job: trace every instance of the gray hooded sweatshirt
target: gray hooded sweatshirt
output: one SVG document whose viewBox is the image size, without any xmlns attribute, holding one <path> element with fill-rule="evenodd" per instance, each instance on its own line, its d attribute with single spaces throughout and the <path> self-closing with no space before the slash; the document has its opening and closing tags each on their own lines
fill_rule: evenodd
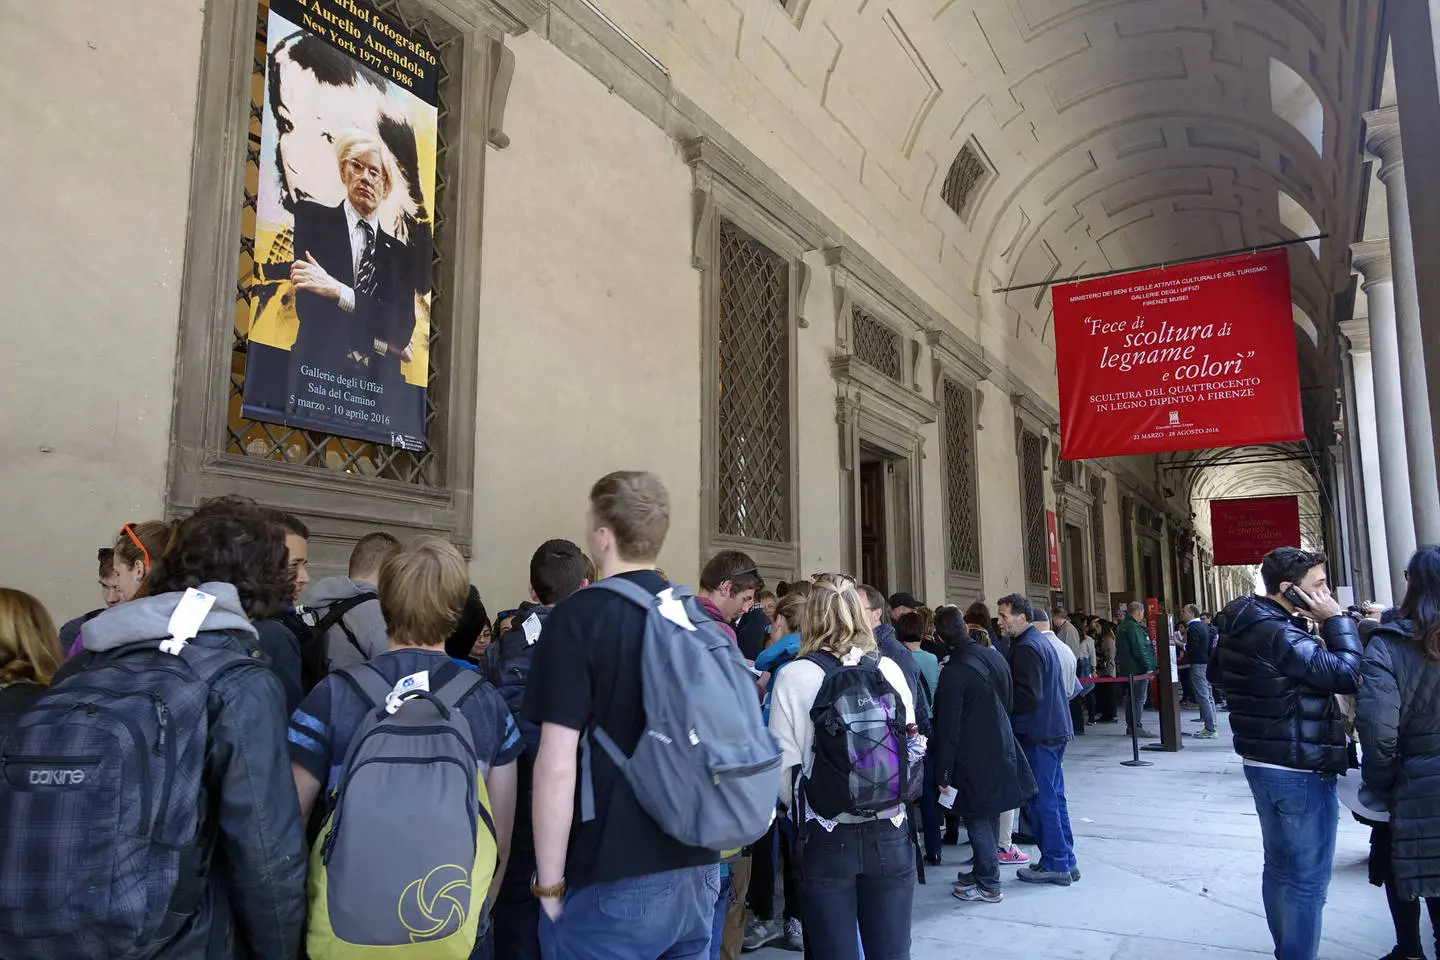
<svg viewBox="0 0 1440 960">
<path fill-rule="evenodd" d="M 317 621 L 323 618 L 328 607 L 336 602 L 359 596 L 368 596 L 368 600 L 348 609 L 341 619 L 341 623 L 331 627 L 326 636 L 326 657 L 330 670 L 356 665 L 367 661 L 388 650 L 388 635 L 375 587 L 367 582 L 337 576 L 323 579 L 313 584 L 310 589 L 307 604 Z M 356 642 L 351 642 L 346 627 Z"/>
<path fill-rule="evenodd" d="M 177 592 L 130 601 L 109 609 L 86 624 L 82 636 L 85 650 L 103 652 L 133 642 L 168 638 L 168 622 L 183 595 Z M 254 647 L 257 634 L 243 610 L 235 588 L 230 583 L 203 583 L 198 589 L 216 597 L 201 626 L 201 631 L 232 635 L 248 651 Z"/>
</svg>

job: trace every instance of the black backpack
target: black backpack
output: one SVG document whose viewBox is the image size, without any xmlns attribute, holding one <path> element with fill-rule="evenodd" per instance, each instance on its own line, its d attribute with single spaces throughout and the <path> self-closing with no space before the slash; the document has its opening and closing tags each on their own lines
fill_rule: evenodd
<svg viewBox="0 0 1440 960">
<path fill-rule="evenodd" d="M 301 613 L 285 615 L 284 622 L 296 636 L 300 649 L 302 690 L 307 694 L 330 673 L 330 656 L 327 645 L 328 631 L 338 625 L 349 643 L 361 654 L 362 660 L 369 659 L 354 633 L 343 620 L 344 615 L 361 604 L 377 598 L 375 593 L 362 594 L 336 601 L 322 608 L 310 608 Z"/>
<path fill-rule="evenodd" d="M 809 714 L 815 728 L 812 769 L 803 784 L 803 798 L 812 811 L 830 821 L 843 814 L 870 816 L 915 802 L 923 790 L 922 759 L 908 759 L 908 719 L 902 698 L 880 670 L 878 657 L 869 654 L 852 666 L 843 665 L 837 657 L 822 651 L 800 658 L 818 664 L 826 674 Z"/>
<path fill-rule="evenodd" d="M 177 654 L 161 652 L 158 640 L 131 644 L 96 655 L 80 670 L 65 677 L 0 736 L 0 902 L 0 955 L 9 960 L 149 957 L 161 950 L 200 909 L 216 827 L 203 784 L 209 733 L 209 694 L 217 677 L 232 670 L 265 668 L 240 651 L 185 644 Z"/>
</svg>

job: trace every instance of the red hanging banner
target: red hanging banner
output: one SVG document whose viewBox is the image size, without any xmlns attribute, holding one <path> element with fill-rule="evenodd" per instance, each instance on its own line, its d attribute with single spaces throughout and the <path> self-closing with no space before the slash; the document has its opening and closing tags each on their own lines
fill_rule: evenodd
<svg viewBox="0 0 1440 960">
<path fill-rule="evenodd" d="M 1057 285 L 1052 289 L 1060 407 L 1062 458 L 1071 460 L 1300 440 L 1304 432 L 1286 250 L 1279 250 Z"/>
<path fill-rule="evenodd" d="M 1285 546 L 1300 547 L 1299 498 L 1292 496 L 1281 496 L 1210 501 L 1214 565 L 1259 564 L 1270 550 Z"/>
</svg>

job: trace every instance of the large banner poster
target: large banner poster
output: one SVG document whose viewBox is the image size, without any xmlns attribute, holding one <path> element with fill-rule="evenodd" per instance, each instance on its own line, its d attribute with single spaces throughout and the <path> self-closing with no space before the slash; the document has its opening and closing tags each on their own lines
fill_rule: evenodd
<svg viewBox="0 0 1440 960">
<path fill-rule="evenodd" d="M 1055 286 L 1053 298 L 1063 458 L 1070 460 L 1300 440 L 1304 437 L 1287 254 L 1282 250 L 1138 272 Z"/>
<path fill-rule="evenodd" d="M 1216 565 L 1239 565 L 1260 563 L 1271 550 L 1284 546 L 1301 547 L 1298 497 L 1293 496 L 1275 496 L 1211 501 L 1213 561 Z"/>
<path fill-rule="evenodd" d="M 360 0 L 270 0 L 249 338 L 242 410 L 245 417 L 417 450 L 424 449 L 436 160 L 438 54 Z"/>
</svg>

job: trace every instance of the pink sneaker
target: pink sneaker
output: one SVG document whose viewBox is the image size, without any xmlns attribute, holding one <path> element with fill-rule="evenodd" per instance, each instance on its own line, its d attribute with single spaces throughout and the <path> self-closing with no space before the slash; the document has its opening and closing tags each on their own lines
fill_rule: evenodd
<svg viewBox="0 0 1440 960">
<path fill-rule="evenodd" d="M 1012 844 L 1008 849 L 1001 849 L 998 853 L 998 859 L 1000 864 L 1005 865 L 1025 865 L 1030 863 L 1030 856 Z"/>
</svg>

